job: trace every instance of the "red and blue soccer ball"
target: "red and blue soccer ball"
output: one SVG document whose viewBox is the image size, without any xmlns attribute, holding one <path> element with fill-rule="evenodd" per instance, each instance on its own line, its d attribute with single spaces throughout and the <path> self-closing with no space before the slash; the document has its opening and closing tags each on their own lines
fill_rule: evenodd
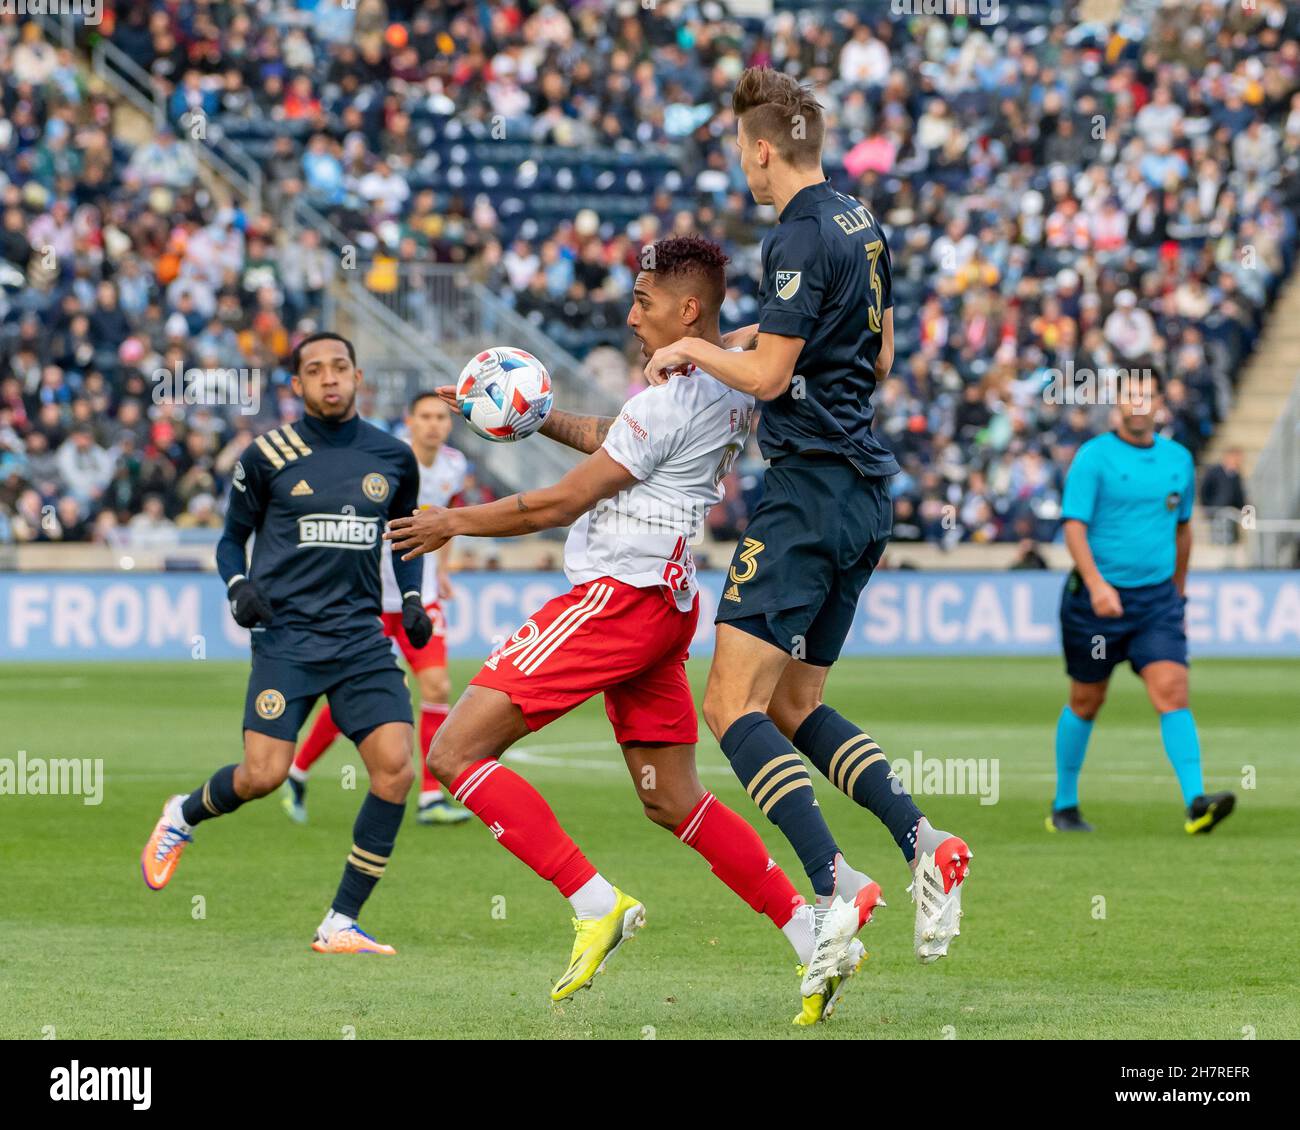
<svg viewBox="0 0 1300 1130">
<path fill-rule="evenodd" d="M 456 385 L 457 404 L 463 417 L 475 432 L 492 442 L 514 442 L 533 434 L 544 422 L 552 407 L 553 397 L 550 377 L 544 365 L 530 353 L 513 347 L 493 347 L 475 356 L 462 370 Z"/>
</svg>

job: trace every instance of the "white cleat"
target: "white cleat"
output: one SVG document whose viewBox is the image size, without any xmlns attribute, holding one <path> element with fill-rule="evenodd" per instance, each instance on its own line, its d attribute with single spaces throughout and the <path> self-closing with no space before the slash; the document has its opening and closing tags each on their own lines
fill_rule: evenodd
<svg viewBox="0 0 1300 1130">
<path fill-rule="evenodd" d="M 933 853 L 922 852 L 916 865 L 913 884 L 908 888 L 916 907 L 914 946 L 918 961 L 927 964 L 947 955 L 950 941 L 960 934 L 961 895 L 972 855 L 967 845 L 958 837 L 948 836 Z"/>
<path fill-rule="evenodd" d="M 848 985 L 849 981 L 859 970 L 867 957 L 865 946 L 856 936 L 850 943 L 845 957 L 835 975 L 830 978 L 827 987 L 831 990 L 821 1017 L 822 1021 L 829 1020 L 835 1011 L 839 1001 Z"/>
<path fill-rule="evenodd" d="M 824 992 L 829 978 L 839 976 L 844 967 L 855 964 L 850 959 L 852 945 L 859 930 L 869 922 L 875 908 L 885 906 L 879 885 L 866 876 L 847 867 L 842 856 L 837 854 L 835 891 L 826 905 L 815 906 L 813 910 L 814 949 L 801 981 L 801 995 L 808 997 Z"/>
</svg>

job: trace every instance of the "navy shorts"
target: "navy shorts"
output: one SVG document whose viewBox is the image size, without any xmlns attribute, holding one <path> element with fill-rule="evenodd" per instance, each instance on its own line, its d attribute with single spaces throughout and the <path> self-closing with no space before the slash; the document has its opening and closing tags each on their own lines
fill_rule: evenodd
<svg viewBox="0 0 1300 1130">
<path fill-rule="evenodd" d="M 819 667 L 835 663 L 851 628 L 860 595 L 885 551 L 892 529 L 892 507 L 887 478 L 865 478 L 845 459 L 831 455 L 793 455 L 777 458 L 765 473 L 763 495 L 732 558 L 716 617 L 717 623 L 727 623 L 788 652 L 795 658 Z"/>
<path fill-rule="evenodd" d="M 357 745 L 375 728 L 389 722 L 412 723 L 410 691 L 387 638 L 382 644 L 358 656 L 320 662 L 310 662 L 278 655 L 259 654 L 254 648 L 243 722 L 244 729 L 289 741 L 294 741 L 320 695 L 326 695 L 336 726 Z"/>
<path fill-rule="evenodd" d="M 1116 666 L 1127 659 L 1136 673 L 1155 661 L 1172 661 L 1185 666 L 1189 663 L 1184 621 L 1186 599 L 1178 594 L 1172 580 L 1149 586 L 1116 589 L 1125 612 L 1118 618 L 1107 618 L 1095 616 L 1087 589 L 1077 573 L 1071 573 L 1063 592 L 1060 610 L 1061 632 L 1067 672 L 1072 680 L 1083 683 L 1097 683 L 1107 680 Z"/>
</svg>

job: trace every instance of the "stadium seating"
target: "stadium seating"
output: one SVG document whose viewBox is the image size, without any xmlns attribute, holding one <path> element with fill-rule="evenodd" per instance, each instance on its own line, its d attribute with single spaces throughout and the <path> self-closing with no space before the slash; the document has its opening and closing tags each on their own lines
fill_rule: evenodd
<svg viewBox="0 0 1300 1130">
<path fill-rule="evenodd" d="M 515 3 L 370 4 L 355 6 L 127 5 L 106 34 L 149 72 L 177 131 L 202 114 L 215 152 L 261 165 L 271 213 L 295 187 L 364 253 L 462 265 L 574 355 L 627 349 L 622 322 L 642 240 L 692 226 L 720 239 L 734 259 L 727 313 L 752 318 L 761 237 L 773 218 L 750 202 L 732 157 L 729 88 L 742 65 L 767 61 L 813 80 L 828 111 L 827 169 L 837 186 L 866 200 L 891 232 L 897 348 L 894 376 L 878 391 L 878 427 L 905 467 L 895 484 L 899 538 L 947 543 L 1054 538 L 1062 477 L 1075 447 L 1106 424 L 1106 410 L 1052 402 L 1052 373 L 1110 366 L 1159 368 L 1172 378 L 1168 432 L 1198 454 L 1232 405 L 1235 380 L 1295 256 L 1300 167 L 1295 11 L 1278 3 L 1203 8 L 1138 5 L 1110 24 L 1041 4 L 1000 5 L 998 22 L 896 19 L 889 5 L 779 4 L 768 19 L 729 17 L 721 4 L 600 5 L 533 11 Z M 83 124 L 108 110 L 76 89 L 74 58 L 38 46 L 31 24 L 7 29 L 0 60 L 7 109 L 37 85 L 33 122 L 0 133 L 0 186 L 26 232 L 28 284 L 7 287 L 0 333 L 1 539 L 95 536 L 93 522 L 129 523 L 147 494 L 160 494 L 167 521 L 185 514 L 194 493 L 221 495 L 240 426 L 279 418 L 287 344 L 320 310 L 300 249 L 278 241 L 273 221 L 220 212 L 192 192 L 194 174 L 166 136 L 147 155 L 119 143 L 103 179 L 74 168 L 61 177 L 60 121 Z M 190 364 L 204 348 L 269 374 L 261 417 L 211 411 L 201 456 L 185 412 L 136 450 L 119 446 L 121 404 L 142 398 L 142 366 L 166 357 L 169 339 Z M 37 429 L 55 449 L 81 421 L 119 469 L 143 463 L 164 472 L 82 500 L 68 529 L 23 518 L 75 496 L 28 441 Z M 230 246 L 232 274 L 200 294 L 200 307 L 228 293 L 224 335 L 207 326 L 155 264 L 195 267 L 185 244 Z M 94 230 L 33 284 L 34 248 L 65 229 L 55 198 Z M 725 532 L 741 531 L 758 461 L 753 450 L 737 470 Z M 143 207 L 150 224 L 125 225 L 130 251 L 99 254 L 114 209 Z M 55 357 L 78 312 L 87 313 L 93 368 L 70 346 Z M 134 296 L 125 314 L 98 309 L 101 278 Z M 179 489 L 196 457 L 207 472 L 202 492 Z M 624 354 L 629 386 L 635 387 L 636 359 Z M 36 324 L 37 350 L 21 350 Z"/>
</svg>

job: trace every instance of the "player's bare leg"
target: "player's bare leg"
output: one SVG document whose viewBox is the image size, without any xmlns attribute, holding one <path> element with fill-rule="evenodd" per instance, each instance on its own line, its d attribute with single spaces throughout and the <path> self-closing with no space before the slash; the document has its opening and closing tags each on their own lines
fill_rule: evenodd
<svg viewBox="0 0 1300 1130">
<path fill-rule="evenodd" d="M 429 666 L 415 672 L 419 689 L 420 705 L 418 758 L 421 780 L 416 817 L 417 823 L 424 825 L 452 825 L 466 822 L 472 817 L 468 811 L 448 799 L 441 783 L 428 768 L 426 757 L 436 733 L 449 714 L 450 680 L 446 666 Z"/>
<path fill-rule="evenodd" d="M 244 758 L 241 764 L 224 766 L 190 795 L 178 794 L 167 801 L 142 854 L 141 861 L 145 882 L 151 889 L 159 890 L 171 880 L 186 845 L 192 842 L 195 827 L 203 821 L 231 813 L 246 801 L 260 798 L 277 789 L 284 780 L 294 752 L 294 743 L 249 730 L 244 730 Z"/>
<path fill-rule="evenodd" d="M 1227 791 L 1206 795 L 1203 783 L 1199 737 L 1189 706 L 1188 668 L 1181 663 L 1168 660 L 1147 662 L 1139 671 L 1152 705 L 1160 718 L 1161 735 L 1166 754 L 1177 776 L 1186 809 L 1184 829 L 1188 834 L 1207 834 L 1232 812 L 1235 805 L 1235 794 Z"/>
<path fill-rule="evenodd" d="M 414 779 L 412 764 L 413 731 L 407 722 L 387 722 L 376 727 L 364 736 L 357 747 L 369 774 L 369 788 L 353 827 L 353 842 L 335 898 L 312 942 L 312 949 L 322 953 L 361 953 L 391 955 L 396 952 L 393 947 L 378 942 L 356 924 L 362 907 L 387 868 L 405 810 L 406 798 Z"/>
<path fill-rule="evenodd" d="M 311 768 L 330 747 L 340 734 L 339 728 L 334 722 L 330 708 L 327 702 L 320 709 L 306 738 L 299 745 L 289 769 L 282 791 L 281 807 L 294 823 L 307 823 L 306 786 Z"/>
<path fill-rule="evenodd" d="M 846 964 L 853 939 L 881 901 L 879 885 L 847 866 L 821 813 L 806 766 L 767 713 L 772 696 L 792 659 L 784 650 L 724 622 L 717 626 L 716 646 L 703 703 L 703 714 L 742 784 L 766 816 L 779 827 L 794 848 L 812 882 L 817 899 L 814 915 L 815 943 L 800 989 L 806 998 L 822 992 L 827 979 Z"/>
<path fill-rule="evenodd" d="M 522 777 L 498 761 L 509 746 L 530 732 L 521 711 L 503 691 L 472 685 L 467 687 L 434 739 L 426 762 L 437 779 L 447 782 L 455 797 L 486 824 L 496 840 L 541 877 L 553 883 L 573 907 L 576 936 L 568 968 L 552 989 L 551 998 L 558 1001 L 589 985 L 615 951 L 644 924 L 644 906 L 614 887 L 599 874 L 565 832 L 541 794 Z"/>
<path fill-rule="evenodd" d="M 933 827 L 902 788 L 877 742 L 822 702 L 828 667 L 792 659 L 783 671 L 767 710 L 780 730 L 839 789 L 864 808 L 874 813 L 889 829 L 914 874 L 910 890 L 917 907 L 914 940 L 918 959 L 925 963 L 946 955 L 948 944 L 959 932 L 961 893 L 972 853 L 962 839 Z M 845 896 L 865 877 L 851 872 L 841 875 L 837 866 L 837 894 L 843 882 Z"/>
</svg>

